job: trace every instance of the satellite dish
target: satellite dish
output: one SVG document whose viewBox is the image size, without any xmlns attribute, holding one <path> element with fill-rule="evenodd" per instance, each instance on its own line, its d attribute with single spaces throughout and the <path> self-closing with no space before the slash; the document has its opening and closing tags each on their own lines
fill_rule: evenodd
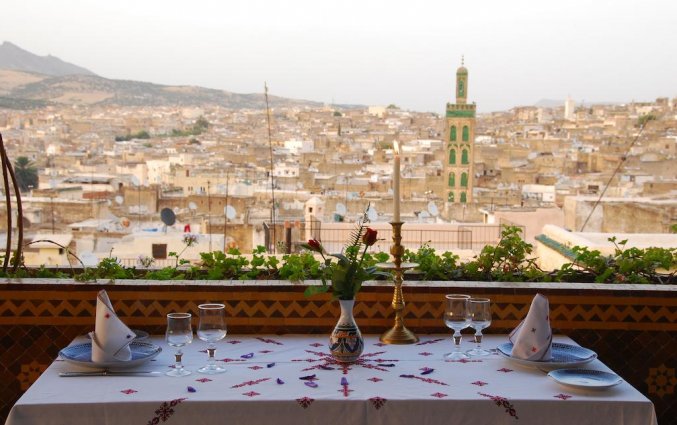
<svg viewBox="0 0 677 425">
<path fill-rule="evenodd" d="M 86 252 L 81 254 L 80 253 L 79 257 L 83 264 L 88 267 L 94 267 L 98 266 L 99 262 L 98 258 L 94 253 L 90 252 Z"/>
<path fill-rule="evenodd" d="M 120 205 L 124 202 L 124 198 L 122 196 L 118 195 L 119 196 L 115 196 L 115 202 L 119 205 Z"/>
<path fill-rule="evenodd" d="M 197 209 L 197 205 L 193 202 L 189 202 L 188 207 L 189 209 L 193 211 Z"/>
<path fill-rule="evenodd" d="M 437 206 L 436 205 L 433 201 L 430 201 L 427 206 L 428 213 L 433 217 L 437 217 L 439 215 L 439 211 Z"/>
<path fill-rule="evenodd" d="M 111 206 L 112 204 L 111 200 L 110 199 L 106 201 L 106 204 L 107 206 Z"/>
<path fill-rule="evenodd" d="M 377 220 L 378 216 L 376 209 L 372 206 L 371 205 L 367 211 L 367 216 L 370 222 L 374 222 Z"/>
<path fill-rule="evenodd" d="M 425 219 L 430 217 L 430 214 L 426 211 L 421 211 L 419 215 L 420 220 L 421 219 Z"/>
<path fill-rule="evenodd" d="M 224 212 L 227 218 L 227 219 L 231 220 L 235 218 L 236 216 L 236 209 L 230 205 L 228 205 L 224 208 Z"/>
<path fill-rule="evenodd" d="M 179 207 L 175 207 L 172 209 L 175 214 L 178 214 L 180 212 L 180 208 Z"/>
<path fill-rule="evenodd" d="M 139 186 L 140 184 L 140 183 L 139 179 L 134 175 L 131 176 L 131 181 L 134 186 Z"/>
<path fill-rule="evenodd" d="M 161 219 L 164 224 L 168 226 L 172 226 L 176 222 L 176 218 L 175 214 L 171 209 L 167 208 L 163 208 L 160 213 Z"/>
<path fill-rule="evenodd" d="M 344 217 L 347 211 L 347 210 L 346 206 L 342 203 L 337 203 L 336 206 L 336 213 Z"/>
</svg>

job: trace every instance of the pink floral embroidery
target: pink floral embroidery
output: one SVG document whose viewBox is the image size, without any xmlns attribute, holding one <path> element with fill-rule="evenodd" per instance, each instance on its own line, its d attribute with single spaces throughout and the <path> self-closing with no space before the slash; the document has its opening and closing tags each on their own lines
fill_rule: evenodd
<svg viewBox="0 0 677 425">
<path fill-rule="evenodd" d="M 229 340 L 231 341 L 227 341 L 227 343 L 235 345 L 235 344 L 239 344 L 242 342 L 238 340 Z"/>
<path fill-rule="evenodd" d="M 129 395 L 138 392 L 137 390 L 131 389 L 124 389 L 126 390 L 122 390 L 119 392 Z"/>
<path fill-rule="evenodd" d="M 160 421 L 165 422 L 175 413 L 174 408 L 186 398 L 180 398 L 178 399 L 172 400 L 168 403 L 169 402 L 163 402 L 158 409 L 155 410 L 155 415 L 152 419 L 147 422 L 148 425 L 157 425 Z"/>
<path fill-rule="evenodd" d="M 383 379 L 376 377 L 371 377 L 373 378 L 369 378 L 368 380 L 376 383 L 377 382 L 383 381 L 381 380 Z"/>
<path fill-rule="evenodd" d="M 278 341 L 276 341 L 272 339 L 258 337 L 255 339 L 257 339 L 262 342 L 271 344 L 280 345 L 284 345 L 284 344 Z"/>
<path fill-rule="evenodd" d="M 300 406 L 301 406 L 305 409 L 309 407 L 314 401 L 314 399 L 307 397 L 301 397 L 303 398 L 296 399 L 296 400 Z"/>
<path fill-rule="evenodd" d="M 260 350 L 259 353 L 264 354 L 270 353 L 273 351 L 269 350 Z"/>
<path fill-rule="evenodd" d="M 460 363 L 464 364 L 469 363 L 479 363 L 484 361 L 477 359 L 460 359 L 458 360 L 445 360 L 445 362 L 456 363 Z"/>
<path fill-rule="evenodd" d="M 317 342 L 315 343 L 309 344 L 310 346 L 315 347 L 320 347 L 324 345 L 324 344 Z"/>
<path fill-rule="evenodd" d="M 262 369 L 263 367 L 256 365 L 248 367 L 249 369 L 256 370 Z"/>
<path fill-rule="evenodd" d="M 476 385 L 481 387 L 489 384 L 487 382 L 479 381 L 474 381 L 476 382 L 472 382 L 471 384 Z"/>
<path fill-rule="evenodd" d="M 373 406 L 378 410 L 388 401 L 384 398 L 380 397 L 376 396 L 378 397 L 373 397 L 369 399 Z"/>
<path fill-rule="evenodd" d="M 326 370 L 330 370 L 334 368 L 341 368 L 343 374 L 347 375 L 348 371 L 352 370 L 352 367 L 359 366 L 368 369 L 379 370 L 377 371 L 388 372 L 389 370 L 378 362 L 384 360 L 371 358 L 385 353 L 384 351 L 368 353 L 362 355 L 354 362 L 350 364 L 337 361 L 328 353 L 310 350 L 305 350 L 306 352 L 319 357 L 315 359 L 311 358 L 301 359 L 292 359 L 291 362 L 299 362 L 318 363 L 318 364 L 302 369 L 302 371 L 307 371 L 319 369 Z M 399 360 L 387 360 L 395 362 Z"/>
<path fill-rule="evenodd" d="M 240 358 L 236 359 L 230 358 L 225 358 L 218 360 L 225 363 L 236 362 L 244 362 L 245 360 Z"/>
<path fill-rule="evenodd" d="M 441 393 L 440 392 L 436 392 L 436 393 L 431 394 L 431 396 L 439 398 L 443 398 L 447 396 L 447 394 Z"/>
<path fill-rule="evenodd" d="M 479 395 L 489 398 L 494 401 L 497 406 L 505 408 L 506 413 L 513 417 L 517 420 L 518 418 L 516 411 L 513 405 L 509 401 L 509 400 L 505 398 L 500 396 L 494 395 L 478 392 Z"/>
<path fill-rule="evenodd" d="M 445 340 L 442 338 L 439 339 L 434 339 L 422 342 L 417 343 L 416 345 L 425 345 L 432 344 L 443 341 Z"/>
<path fill-rule="evenodd" d="M 260 393 L 253 391 L 249 391 L 251 392 L 243 393 L 243 395 L 250 397 L 252 397 L 260 395 Z"/>
<path fill-rule="evenodd" d="M 206 383 L 207 382 L 211 382 L 212 380 L 208 378 L 205 377 L 205 378 L 196 379 L 196 382 Z"/>
<path fill-rule="evenodd" d="M 552 397 L 557 398 L 558 398 L 562 400 L 566 400 L 573 397 L 573 396 L 566 394 L 561 393 Z"/>
<path fill-rule="evenodd" d="M 271 379 L 272 378 L 261 378 L 261 379 L 249 381 L 242 382 L 242 383 L 231 386 L 231 388 L 240 388 L 246 386 L 251 386 L 259 384 L 259 383 L 267 381 Z"/>
<path fill-rule="evenodd" d="M 425 356 L 429 356 L 433 354 L 429 352 L 421 352 L 417 354 L 420 354 L 418 355 Z"/>
<path fill-rule="evenodd" d="M 505 368 L 498 369 L 497 371 L 505 373 L 509 373 L 514 371 L 511 369 L 507 368 L 503 367 Z"/>
<path fill-rule="evenodd" d="M 403 378 L 415 379 L 428 383 L 441 385 L 446 386 L 448 386 L 448 384 L 441 381 L 430 378 L 425 378 L 420 376 L 404 374 L 399 376 Z"/>
</svg>

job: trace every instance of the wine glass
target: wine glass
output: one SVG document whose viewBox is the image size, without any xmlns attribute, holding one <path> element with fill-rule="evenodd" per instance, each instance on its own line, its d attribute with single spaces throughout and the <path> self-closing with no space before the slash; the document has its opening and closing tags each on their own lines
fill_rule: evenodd
<svg viewBox="0 0 677 425">
<path fill-rule="evenodd" d="M 491 354 L 490 352 L 481 348 L 482 336 L 482 330 L 490 326 L 491 322 L 491 315 L 490 300 L 487 298 L 470 298 L 468 301 L 468 306 L 471 319 L 470 326 L 475 329 L 474 339 L 477 346 L 466 353 L 471 356 L 485 356 Z"/>
<path fill-rule="evenodd" d="M 208 343 L 207 349 L 209 356 L 208 364 L 198 370 L 198 372 L 208 374 L 218 374 L 226 371 L 226 369 L 216 364 L 215 355 L 216 348 L 215 343 L 225 337 L 227 333 L 225 321 L 225 304 L 202 304 L 198 306 L 199 312 L 199 323 L 197 333 L 199 339 Z"/>
<path fill-rule="evenodd" d="M 471 296 L 459 294 L 449 294 L 445 296 L 446 298 L 446 305 L 444 319 L 446 326 L 452 329 L 455 346 L 453 352 L 445 354 L 444 358 L 448 360 L 459 360 L 469 358 L 466 354 L 460 351 L 461 336 L 461 330 L 467 328 L 470 324 L 470 316 L 468 308 L 468 301 Z"/>
<path fill-rule="evenodd" d="M 169 313 L 167 316 L 167 328 L 165 338 L 168 345 L 176 348 L 174 368 L 166 373 L 166 375 L 176 377 L 190 375 L 191 371 L 185 370 L 181 361 L 183 355 L 181 348 L 192 342 L 193 338 L 191 323 L 192 314 L 188 313 Z"/>
</svg>

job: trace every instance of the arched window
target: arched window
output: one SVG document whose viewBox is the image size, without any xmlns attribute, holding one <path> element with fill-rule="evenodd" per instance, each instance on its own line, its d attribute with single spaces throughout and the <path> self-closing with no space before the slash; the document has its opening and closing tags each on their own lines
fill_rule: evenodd
<svg viewBox="0 0 677 425">
<path fill-rule="evenodd" d="M 452 126 L 450 129 L 450 141 L 456 141 L 457 139 L 457 133 L 456 126 Z"/>
<path fill-rule="evenodd" d="M 456 162 L 456 149 L 451 148 L 449 152 L 449 163 L 450 165 L 454 165 Z"/>
<path fill-rule="evenodd" d="M 460 195 L 460 202 L 462 203 L 466 203 L 467 201 L 467 196 L 465 192 L 462 192 Z"/>
<path fill-rule="evenodd" d="M 450 187 L 454 187 L 455 185 L 455 174 L 454 172 L 450 172 L 448 178 L 448 186 Z"/>
<path fill-rule="evenodd" d="M 448 194 L 448 202 L 454 202 L 454 192 L 450 191 Z"/>
<path fill-rule="evenodd" d="M 468 150 L 467 149 L 463 149 L 462 151 L 462 155 L 461 162 L 463 164 L 469 164 L 468 154 Z"/>
<path fill-rule="evenodd" d="M 462 141 L 469 141 L 469 130 L 468 126 L 463 126 L 462 133 Z"/>
<path fill-rule="evenodd" d="M 467 187 L 468 185 L 468 174 L 465 172 L 464 171 L 461 175 L 461 183 L 460 181 L 461 187 Z"/>
</svg>

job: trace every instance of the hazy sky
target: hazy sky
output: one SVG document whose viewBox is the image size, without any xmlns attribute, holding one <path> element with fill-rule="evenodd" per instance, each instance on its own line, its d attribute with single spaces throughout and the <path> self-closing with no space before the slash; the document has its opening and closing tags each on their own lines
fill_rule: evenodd
<svg viewBox="0 0 677 425">
<path fill-rule="evenodd" d="M 0 40 L 10 41 L 38 55 L 50 54 L 89 69 L 106 78 L 139 80 L 165 84 L 197 85 L 243 93 L 260 92 L 267 80 L 271 94 L 327 102 L 376 105 L 393 103 L 408 109 L 443 113 L 445 103 L 452 100 L 455 72 L 463 54 L 469 73 L 469 100 L 477 103 L 480 113 L 532 104 L 543 98 L 564 99 L 568 94 L 578 102 L 649 100 L 664 96 L 677 97 L 677 0 L 572 0 L 566 1 L 446 0 L 442 1 L 304 0 L 81 0 L 2 0 Z"/>
</svg>

